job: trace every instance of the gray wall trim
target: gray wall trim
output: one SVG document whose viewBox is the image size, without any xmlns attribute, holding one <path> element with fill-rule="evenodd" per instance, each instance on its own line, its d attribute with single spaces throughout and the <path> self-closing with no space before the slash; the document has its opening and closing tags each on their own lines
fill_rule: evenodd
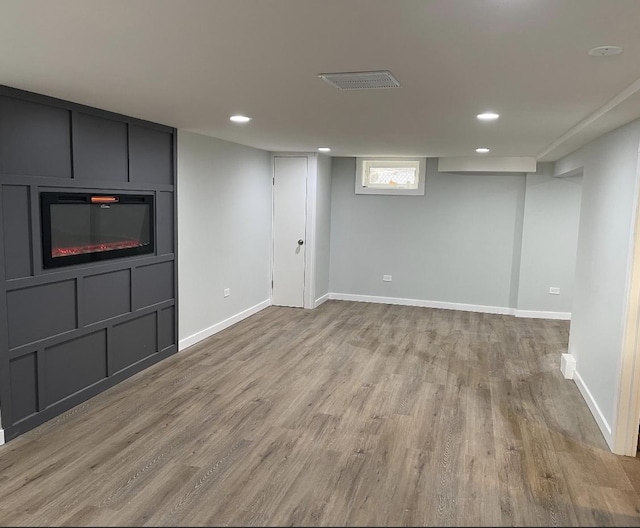
<svg viewBox="0 0 640 528">
<path fill-rule="evenodd" d="M 80 112 L 95 116 L 124 122 L 130 124 L 142 126 L 169 133 L 173 133 L 175 129 L 169 126 L 152 122 L 121 114 L 100 109 L 69 101 L 49 96 L 34 93 L 7 86 L 0 86 L 0 96 L 4 96 L 35 103 L 48 105 L 72 111 Z"/>
<path fill-rule="evenodd" d="M 31 269 L 30 269 L 32 276 L 37 277 L 42 271 L 42 266 L 35 263 L 42 262 L 42 254 L 40 242 L 40 238 L 38 202 L 38 189 L 34 186 L 29 186 L 30 206 L 30 210 L 29 212 L 31 236 L 30 241 L 32 254 Z M 7 281 L 8 283 L 12 281 Z"/>
<path fill-rule="evenodd" d="M 125 314 L 84 326 L 84 327 L 61 333 L 57 335 L 40 340 L 28 343 L 9 349 L 8 354 L 10 360 L 18 358 L 33 352 L 34 348 L 40 346 L 45 348 L 81 337 L 99 330 L 112 327 L 122 323 L 159 310 L 176 305 L 173 299 L 135 310 Z"/>
<path fill-rule="evenodd" d="M 172 142 L 173 152 L 172 160 L 174 177 L 173 194 L 173 252 L 171 256 L 174 263 L 174 341 L 176 345 L 176 352 L 179 338 L 179 320 L 178 313 L 179 299 L 178 268 L 179 260 L 177 255 L 178 253 L 178 188 L 177 181 L 178 169 L 177 165 L 178 161 L 178 133 L 175 129 Z M 130 305 L 133 307 L 133 303 Z"/>
<path fill-rule="evenodd" d="M 135 268 L 172 261 L 175 259 L 174 254 L 166 254 L 168 255 L 156 256 L 131 257 L 125 261 L 99 263 L 92 263 L 78 266 L 77 268 L 71 267 L 62 271 L 50 270 L 45 270 L 42 274 L 35 277 L 25 277 L 6 281 L 7 285 L 6 290 L 10 291 L 48 283 L 69 280 L 78 277 L 86 278 L 94 275 L 98 275 L 114 271 Z M 55 281 L 51 281 L 51 275 L 55 275 Z"/>
<path fill-rule="evenodd" d="M 40 347 L 36 350 L 37 364 L 37 389 L 38 407 L 38 411 L 43 411 L 46 407 L 46 399 L 45 370 L 44 351 L 44 347 Z"/>
<path fill-rule="evenodd" d="M 59 178 L 43 177 L 4 173 L 2 176 L 3 184 L 8 185 L 31 185 L 40 187 L 43 190 L 57 190 L 61 187 L 70 188 L 78 192 L 94 192 L 102 190 L 115 191 L 113 190 L 123 191 L 123 194 L 144 192 L 150 194 L 154 192 L 175 192 L 175 186 L 166 184 L 144 184 L 124 182 L 101 182 L 97 180 L 95 181 L 101 185 L 93 186 L 88 186 L 86 180 L 75 180 L 67 178 Z"/>
<path fill-rule="evenodd" d="M 111 354 L 106 354 L 107 373 L 108 379 L 114 375 L 114 371 L 113 360 Z M 111 350 L 110 349 L 113 338 L 113 325 L 106 326 L 106 344 L 107 350 Z"/>
<path fill-rule="evenodd" d="M 27 417 L 17 422 L 12 426 L 4 428 L 5 436 L 5 441 L 9 441 L 33 428 L 38 426 L 98 394 L 114 386 L 135 374 L 176 353 L 177 349 L 175 345 L 163 351 L 155 354 L 143 360 L 81 390 L 55 403 L 38 413 Z"/>
<path fill-rule="evenodd" d="M 76 277 L 75 284 L 76 304 L 77 308 L 76 313 L 76 324 L 77 328 L 81 328 L 85 326 L 85 317 L 84 294 L 84 281 L 82 277 Z"/>
<path fill-rule="evenodd" d="M 0 221 L 0 415 L 2 421 L 0 427 L 4 427 L 4 424 L 12 423 L 11 396 L 11 385 L 8 354 L 2 352 L 8 349 L 8 316 L 7 311 L 6 288 L 2 285 L 6 285 L 5 260 L 4 227 Z M 4 218 L 3 205 L 3 200 L 0 198 L 0 219 Z"/>
</svg>

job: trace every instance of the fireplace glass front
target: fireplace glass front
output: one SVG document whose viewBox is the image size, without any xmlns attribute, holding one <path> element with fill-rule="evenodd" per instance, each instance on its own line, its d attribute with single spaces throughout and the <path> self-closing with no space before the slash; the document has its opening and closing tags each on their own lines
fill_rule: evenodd
<svg viewBox="0 0 640 528">
<path fill-rule="evenodd" d="M 54 268 L 69 265 L 144 254 L 154 252 L 154 221 L 153 195 L 109 194 L 99 194 L 64 192 L 44 192 L 40 194 L 41 204 L 43 263 L 44 268 Z"/>
</svg>

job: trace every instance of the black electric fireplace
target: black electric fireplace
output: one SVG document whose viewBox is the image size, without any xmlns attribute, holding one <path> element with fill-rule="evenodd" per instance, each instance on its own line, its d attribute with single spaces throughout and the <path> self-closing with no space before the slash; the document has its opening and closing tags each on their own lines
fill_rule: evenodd
<svg viewBox="0 0 640 528">
<path fill-rule="evenodd" d="M 154 210 L 153 195 L 76 193 L 72 192 L 41 192 L 40 196 L 41 206 L 43 261 L 44 268 L 54 268 L 69 265 L 144 254 L 154 252 Z"/>
</svg>

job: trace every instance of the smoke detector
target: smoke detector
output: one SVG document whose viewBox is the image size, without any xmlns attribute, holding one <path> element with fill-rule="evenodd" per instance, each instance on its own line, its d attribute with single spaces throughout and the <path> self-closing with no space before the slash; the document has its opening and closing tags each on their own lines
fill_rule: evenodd
<svg viewBox="0 0 640 528">
<path fill-rule="evenodd" d="M 318 76 L 326 82 L 338 89 L 345 90 L 395 88 L 402 87 L 395 77 L 386 69 L 381 71 L 355 72 L 331 73 L 319 74 Z"/>
<path fill-rule="evenodd" d="M 604 56 L 615 55 L 622 52 L 622 48 L 617 46 L 601 46 L 593 48 L 589 51 L 589 55 L 596 56 Z"/>
</svg>

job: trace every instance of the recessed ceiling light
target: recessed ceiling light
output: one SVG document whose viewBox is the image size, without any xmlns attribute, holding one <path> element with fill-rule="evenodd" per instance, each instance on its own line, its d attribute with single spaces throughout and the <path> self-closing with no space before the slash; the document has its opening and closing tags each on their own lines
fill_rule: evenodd
<svg viewBox="0 0 640 528">
<path fill-rule="evenodd" d="M 484 147 L 480 147 L 475 149 L 475 151 L 478 153 L 487 153 L 491 150 L 489 148 Z"/>
<path fill-rule="evenodd" d="M 230 121 L 237 123 L 245 123 L 249 122 L 252 118 L 242 115 L 234 115 L 230 117 Z"/>
<path fill-rule="evenodd" d="M 477 115 L 477 118 L 481 120 L 487 121 L 494 120 L 499 118 L 499 114 L 495 113 L 491 113 L 489 112 L 487 113 L 482 113 Z"/>
<path fill-rule="evenodd" d="M 323 152 L 327 152 L 331 151 L 331 148 L 327 147 L 320 147 L 319 146 L 318 151 Z"/>
<path fill-rule="evenodd" d="M 599 46 L 601 47 L 596 47 L 590 50 L 588 53 L 593 56 L 605 56 L 614 55 L 618 54 L 622 52 L 622 48 L 618 46 Z"/>
</svg>

